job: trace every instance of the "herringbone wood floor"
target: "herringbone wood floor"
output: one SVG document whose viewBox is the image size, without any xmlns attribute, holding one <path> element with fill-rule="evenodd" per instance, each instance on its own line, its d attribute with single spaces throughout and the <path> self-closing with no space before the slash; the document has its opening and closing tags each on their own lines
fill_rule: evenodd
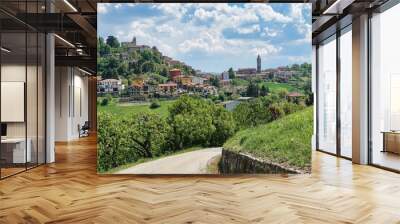
<svg viewBox="0 0 400 224">
<path fill-rule="evenodd" d="M 96 171 L 96 143 L 94 137 L 67 144 L 57 144 L 56 164 L 43 166 L 4 180 L 0 181 L 0 223 L 173 223 L 381 223 L 400 223 L 400 175 L 368 166 L 353 165 L 348 161 L 317 152 L 313 153 L 313 173 L 309 175 L 292 176 L 288 177 L 282 176 L 200 177 L 143 177 L 121 176 L 97 176 Z"/>
</svg>

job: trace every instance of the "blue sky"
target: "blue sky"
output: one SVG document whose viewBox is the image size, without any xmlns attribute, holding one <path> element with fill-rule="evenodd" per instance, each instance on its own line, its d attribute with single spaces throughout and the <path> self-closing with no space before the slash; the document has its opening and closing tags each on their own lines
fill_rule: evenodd
<svg viewBox="0 0 400 224">
<path fill-rule="evenodd" d="M 163 54 L 182 61 L 196 69 L 209 72 L 220 72 L 230 69 L 256 67 L 256 60 L 257 54 L 261 55 L 263 69 L 296 63 L 311 62 L 311 4 L 292 4 L 261 3 L 229 4 L 215 3 L 183 4 L 167 3 L 161 4 L 139 3 L 98 3 L 98 35 L 105 38 L 110 35 L 114 35 L 121 41 L 130 41 L 135 36 L 138 44 L 144 44 L 157 47 Z"/>
</svg>

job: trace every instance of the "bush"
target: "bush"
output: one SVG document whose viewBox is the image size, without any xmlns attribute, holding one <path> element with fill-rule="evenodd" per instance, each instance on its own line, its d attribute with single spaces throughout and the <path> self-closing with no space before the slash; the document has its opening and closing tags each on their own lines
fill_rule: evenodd
<svg viewBox="0 0 400 224">
<path fill-rule="evenodd" d="M 169 127 L 161 117 L 155 114 L 149 113 L 143 113 L 134 115 L 125 119 L 121 119 L 109 113 L 100 112 L 98 118 L 98 153 L 97 168 L 100 173 L 116 167 L 129 163 L 134 162 L 141 158 L 147 158 L 162 154 L 165 147 L 168 134 L 170 132 Z"/>
<path fill-rule="evenodd" d="M 100 106 L 104 106 L 108 105 L 109 101 L 109 99 L 107 98 L 103 98 L 100 104 L 102 105 Z"/>
<path fill-rule="evenodd" d="M 127 133 L 129 137 L 128 142 L 130 148 L 135 149 L 136 153 L 141 157 L 150 158 L 156 155 L 160 155 L 163 151 L 166 144 L 167 137 L 170 131 L 169 127 L 164 119 L 158 115 L 152 113 L 142 112 L 144 113 L 135 114 L 130 118 L 124 121 L 127 127 Z"/>
<path fill-rule="evenodd" d="M 167 122 L 171 125 L 172 131 L 170 138 L 171 147 L 176 150 L 195 145 L 211 146 L 209 145 L 218 146 L 223 144 L 228 138 L 234 134 L 235 130 L 235 125 L 232 114 L 221 107 L 199 98 L 186 96 L 182 96 L 169 108 L 170 114 Z"/>
<path fill-rule="evenodd" d="M 161 107 L 160 103 L 157 101 L 152 101 L 149 107 L 151 109 L 155 109 Z"/>
<path fill-rule="evenodd" d="M 286 114 L 290 114 L 305 108 L 304 105 L 300 104 L 291 103 L 281 99 L 278 95 L 272 94 L 265 97 L 260 97 L 247 102 L 240 103 L 233 111 L 234 121 L 236 122 L 236 126 L 241 129 L 246 128 L 253 127 L 273 121 L 285 115 Z M 282 96 L 284 96 L 284 92 L 282 92 Z"/>
<path fill-rule="evenodd" d="M 235 133 L 236 129 L 235 123 L 234 120 L 232 113 L 219 106 L 215 106 L 213 109 L 212 118 L 213 116 L 212 123 L 215 128 L 215 131 L 211 134 L 210 144 L 216 146 L 220 146 L 229 138 Z"/>
<path fill-rule="evenodd" d="M 113 115 L 109 113 L 104 113 L 100 112 L 98 116 L 98 149 L 97 168 L 99 172 L 103 172 L 115 167 L 137 160 L 138 156 L 134 149 L 130 148 L 128 140 L 129 140 L 129 136 L 127 132 L 128 128 L 124 124 L 123 122 Z"/>
<path fill-rule="evenodd" d="M 272 121 L 276 120 L 280 118 L 285 114 L 282 108 L 283 107 L 281 107 L 277 104 L 273 104 L 268 107 L 268 111 L 270 115 L 270 121 Z"/>
<path fill-rule="evenodd" d="M 112 96 L 109 94 L 107 94 L 102 100 L 100 104 L 102 105 L 100 106 L 106 106 L 110 103 L 112 102 Z"/>
</svg>

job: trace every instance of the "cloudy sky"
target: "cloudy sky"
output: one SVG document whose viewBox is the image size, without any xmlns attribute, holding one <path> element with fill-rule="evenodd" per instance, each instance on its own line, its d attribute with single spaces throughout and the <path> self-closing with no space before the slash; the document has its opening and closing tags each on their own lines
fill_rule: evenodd
<svg viewBox="0 0 400 224">
<path fill-rule="evenodd" d="M 155 4 L 141 3 L 137 4 L 131 3 L 103 3 L 98 5 L 98 35 L 105 38 L 110 35 L 114 35 L 121 41 L 131 41 L 134 35 L 137 39 L 137 44 L 144 44 L 157 47 L 162 53 L 191 65 L 196 69 L 209 72 L 222 72 L 231 67 L 236 68 L 256 67 L 256 58 L 257 54 L 261 55 L 263 69 L 296 63 L 311 62 L 311 4 L 269 4 L 265 3 L 225 4 L 218 3 L 208 4 Z"/>
</svg>

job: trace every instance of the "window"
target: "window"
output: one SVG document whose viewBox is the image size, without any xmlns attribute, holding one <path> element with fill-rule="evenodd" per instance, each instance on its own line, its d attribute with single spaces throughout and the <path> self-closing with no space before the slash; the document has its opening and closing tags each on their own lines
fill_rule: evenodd
<svg viewBox="0 0 400 224">
<path fill-rule="evenodd" d="M 341 31 L 340 42 L 340 144 L 340 148 L 341 156 L 352 158 L 352 37 L 351 26 Z"/>
<path fill-rule="evenodd" d="M 371 20 L 372 37 L 371 50 L 372 67 L 371 78 L 371 97 L 370 101 L 371 107 L 370 115 L 371 123 L 371 137 L 372 143 L 371 158 L 373 164 L 397 170 L 400 170 L 400 83 L 400 70 L 398 53 L 400 52 L 400 34 L 396 28 L 400 19 L 400 5 L 397 5 L 379 14 L 374 15 Z"/>
<path fill-rule="evenodd" d="M 333 36 L 325 42 L 319 45 L 318 52 L 318 121 L 318 149 L 324 151 L 332 153 L 336 153 L 336 90 L 336 39 L 335 41 L 336 36 Z"/>
</svg>

